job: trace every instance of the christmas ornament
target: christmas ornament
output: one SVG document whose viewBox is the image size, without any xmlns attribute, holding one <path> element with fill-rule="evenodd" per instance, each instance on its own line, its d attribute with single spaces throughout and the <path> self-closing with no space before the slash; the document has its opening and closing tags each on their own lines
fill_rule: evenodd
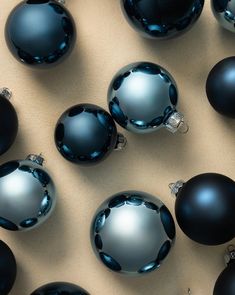
<svg viewBox="0 0 235 295">
<path fill-rule="evenodd" d="M 175 238 L 175 224 L 170 212 L 164 204 L 158 199 L 144 192 L 132 191 L 127 191 L 116 194 L 104 202 L 98 209 L 92 222 L 91 231 L 91 242 L 96 256 L 102 261 L 105 266 L 114 271 L 128 275 L 138 275 L 148 273 L 160 267 L 163 261 L 166 257 L 171 249 Z"/>
<path fill-rule="evenodd" d="M 178 102 L 178 92 L 176 83 L 170 73 L 160 66 L 149 62 L 138 62 L 126 66 L 119 71 L 114 77 L 109 87 L 108 94 L 108 101 L 110 112 L 117 123 L 127 130 L 137 133 L 150 133 L 164 127 L 173 133 L 180 129 L 180 131 L 184 133 L 188 131 L 188 127 L 185 123 L 183 115 L 175 110 Z"/>
<path fill-rule="evenodd" d="M 130 25 L 142 35 L 145 37 L 152 38 L 160 39 L 172 37 L 176 36 L 186 31 L 193 26 L 199 17 L 202 11 L 204 4 L 204 0 L 158 0 L 160 1 L 152 0 L 121 0 L 121 5 L 125 16 Z"/>
<path fill-rule="evenodd" d="M 5 28 L 5 37 L 9 49 L 15 58 L 22 63 L 31 66 L 38 68 L 47 68 L 64 60 L 71 52 L 74 46 L 76 38 L 76 30 L 73 18 L 69 12 L 59 0 L 26 0 L 20 2 L 12 11 L 9 16 Z"/>
<path fill-rule="evenodd" d="M 226 29 L 232 32 L 235 32 L 235 1 L 233 0 L 211 0 L 211 5 L 213 13 L 215 17 L 221 26 Z"/>
<path fill-rule="evenodd" d="M 41 156 L 29 155 L 26 160 L 17 160 L 8 162 L 0 166 L 0 226 L 8 230 L 17 231 L 29 230 L 43 223 L 51 214 L 55 206 L 56 201 L 55 192 L 55 188 L 52 180 L 46 170 L 42 167 L 43 159 Z"/>
<path fill-rule="evenodd" d="M 0 155 L 1 155 L 7 151 L 11 146 L 15 140 L 17 134 L 18 128 L 18 120 L 16 112 L 13 106 L 9 100 L 11 96 L 11 91 L 7 88 L 4 88 L 0 89 Z"/>
<path fill-rule="evenodd" d="M 11 250 L 4 242 L 0 240 L 0 295 L 5 295 L 9 294 L 15 282 L 17 269 L 16 262 L 14 255 Z"/>
<path fill-rule="evenodd" d="M 206 84 L 206 90 L 209 101 L 213 108 L 219 113 L 228 117 L 235 118 L 235 57 L 229 57 L 224 59 L 215 65 L 209 74 Z"/>
<path fill-rule="evenodd" d="M 103 160 L 114 150 L 122 149 L 126 145 L 126 140 L 123 135 L 117 133 L 116 125 L 111 116 L 105 110 L 98 106 L 90 104 L 78 104 L 66 110 L 58 120 L 55 132 L 55 142 L 58 150 L 64 158 L 74 163 L 87 166 L 90 165 L 97 164 Z"/>
<path fill-rule="evenodd" d="M 213 295 L 234 295 L 235 293 L 235 247 L 231 244 L 227 249 L 225 257 L 226 268 L 224 270 L 219 276 L 215 284 Z"/>
<path fill-rule="evenodd" d="M 43 286 L 34 291 L 31 295 L 51 295 L 55 294 L 68 295 L 89 295 L 85 290 L 78 286 L 70 283 L 64 282 L 53 282 L 55 283 L 50 283 Z"/>
<path fill-rule="evenodd" d="M 235 182 L 231 179 L 223 175 L 214 173 L 205 173 L 194 177 L 185 183 L 183 181 L 179 181 L 175 184 L 170 185 L 173 193 L 177 196 L 175 206 L 175 212 L 178 223 L 183 232 L 191 239 L 199 243 L 207 245 L 219 245 L 227 242 L 235 237 L 235 217 L 234 213 L 235 203 L 235 199 L 234 195 L 235 191 Z"/>
</svg>

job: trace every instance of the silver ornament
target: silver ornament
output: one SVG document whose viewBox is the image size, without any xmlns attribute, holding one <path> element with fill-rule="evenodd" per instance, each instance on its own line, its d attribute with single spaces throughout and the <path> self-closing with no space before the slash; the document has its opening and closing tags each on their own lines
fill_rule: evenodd
<svg viewBox="0 0 235 295">
<path fill-rule="evenodd" d="M 129 131 L 137 133 L 150 133 L 164 127 L 174 133 L 179 130 L 184 133 L 188 132 L 188 127 L 184 120 L 184 116 L 176 110 L 176 108 L 178 101 L 178 92 L 176 83 L 170 73 L 160 66 L 149 62 L 138 62 L 126 66 L 119 71 L 114 77 L 109 87 L 108 94 L 108 103 L 111 114 L 118 124 Z"/>
<path fill-rule="evenodd" d="M 215 17 L 222 27 L 232 32 L 235 32 L 235 0 L 229 0 L 224 1 L 218 0 L 211 0 L 211 5 L 213 13 Z"/>
<path fill-rule="evenodd" d="M 55 188 L 53 182 L 47 171 L 42 166 L 43 162 L 43 158 L 39 156 L 31 155 L 25 160 L 17 160 L 8 162 L 0 166 L 0 226 L 8 230 L 17 231 L 29 230 L 38 226 L 44 222 L 51 214 L 56 204 Z"/>
<path fill-rule="evenodd" d="M 137 191 L 127 191 L 116 194 L 104 202 L 98 209 L 94 217 L 91 228 L 91 242 L 96 256 L 110 269 L 117 272 L 128 275 L 138 275 L 150 272 L 160 267 L 161 263 L 165 259 L 172 247 L 175 237 L 175 224 L 170 212 L 164 204 L 158 199 L 146 193 Z"/>
</svg>

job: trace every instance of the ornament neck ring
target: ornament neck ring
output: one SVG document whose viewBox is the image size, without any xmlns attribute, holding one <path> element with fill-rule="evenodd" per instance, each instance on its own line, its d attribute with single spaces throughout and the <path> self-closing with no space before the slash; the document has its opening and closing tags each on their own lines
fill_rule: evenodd
<svg viewBox="0 0 235 295">
<path fill-rule="evenodd" d="M 229 245 L 227 248 L 226 252 L 224 256 L 225 265 L 228 266 L 230 264 L 235 262 L 235 246 L 233 245 Z"/>
<path fill-rule="evenodd" d="M 119 133 L 118 134 L 116 146 L 114 150 L 117 151 L 122 151 L 124 148 L 125 150 L 125 148 L 127 144 L 127 140 L 125 136 L 123 134 Z"/>
<path fill-rule="evenodd" d="M 165 124 L 165 126 L 170 132 L 175 133 L 178 131 L 183 134 L 185 134 L 189 131 L 189 127 L 187 123 L 185 122 L 184 115 L 176 111 L 171 114 L 171 115 L 167 120 Z"/>
<path fill-rule="evenodd" d="M 169 187 L 171 191 L 171 194 L 175 196 L 177 196 L 177 195 L 182 187 L 184 186 L 185 182 L 182 180 L 180 180 L 175 183 L 171 183 L 170 182 Z"/>
<path fill-rule="evenodd" d="M 45 161 L 43 157 L 42 158 L 42 154 L 39 155 L 31 154 L 27 156 L 26 160 L 28 160 L 36 163 L 41 166 L 43 166 L 44 161 Z"/>
<path fill-rule="evenodd" d="M 0 96 L 1 96 L 9 100 L 11 99 L 12 95 L 12 93 L 10 89 L 6 87 L 2 87 L 4 88 L 0 88 Z"/>
</svg>

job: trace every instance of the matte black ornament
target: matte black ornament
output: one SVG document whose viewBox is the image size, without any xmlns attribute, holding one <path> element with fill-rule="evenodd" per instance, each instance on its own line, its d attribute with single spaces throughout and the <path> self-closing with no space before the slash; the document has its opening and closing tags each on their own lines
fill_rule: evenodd
<svg viewBox="0 0 235 295">
<path fill-rule="evenodd" d="M 38 68 L 47 68 L 64 60 L 71 52 L 74 46 L 76 39 L 76 30 L 73 18 L 68 10 L 61 4 L 59 0 L 24 0 L 17 5 L 12 11 L 9 16 L 5 28 L 5 37 L 9 49 L 15 58 L 22 63 L 31 66 Z"/>
<path fill-rule="evenodd" d="M 16 261 L 14 255 L 11 250 L 4 242 L 0 240 L 0 295 L 8 295 L 11 290 L 14 284 L 16 278 L 17 268 Z"/>
<path fill-rule="evenodd" d="M 215 110 L 221 114 L 231 118 L 235 118 L 235 56 L 229 57 L 223 60 L 216 64 L 210 72 L 208 76 L 206 84 L 206 88 L 207 96 L 211 105 Z"/>
<path fill-rule="evenodd" d="M 132 27 L 145 37 L 161 39 L 173 37 L 178 35 L 186 31 L 193 26 L 199 17 L 203 9 L 204 4 L 204 0 L 157 0 L 121 0 L 121 4 L 123 9 L 124 14 Z"/>
<path fill-rule="evenodd" d="M 76 164 L 87 166 L 90 165 L 97 164 L 103 160 L 114 150 L 122 149 L 126 143 L 124 136 L 118 133 L 115 123 L 110 114 L 100 107 L 92 104 L 80 104 L 73 106 L 64 112 L 58 120 L 55 131 L 55 143 L 59 151 L 64 158 Z"/>
<path fill-rule="evenodd" d="M 170 185 L 173 193 L 177 196 L 175 204 L 175 212 L 178 223 L 183 232 L 191 239 L 199 243 L 207 245 L 217 245 L 225 243 L 229 241 L 235 237 L 235 216 L 234 212 L 235 204 L 235 182 L 231 179 L 223 175 L 214 173 L 205 173 L 194 177 L 185 183 L 183 181 L 179 181 L 175 184 Z"/>
<path fill-rule="evenodd" d="M 235 0 L 211 0 L 211 5 L 213 13 L 215 17 L 221 26 L 226 29 L 234 33 L 235 31 Z"/>
<path fill-rule="evenodd" d="M 85 290 L 78 286 L 77 285 L 65 282 L 54 282 L 45 285 L 35 290 L 31 295 L 55 295 L 59 294 L 63 295 L 90 295 Z"/>
<path fill-rule="evenodd" d="M 159 268 L 168 255 L 174 243 L 175 237 L 175 225 L 171 214 L 167 207 L 158 199 L 146 193 L 137 191 L 126 191 L 114 195 L 105 201 L 98 209 L 93 219 L 91 229 L 91 242 L 95 253 L 99 260 L 110 270 L 126 275 L 133 276 L 142 275 L 153 271 Z"/>
<path fill-rule="evenodd" d="M 13 106 L 9 100 L 11 96 L 11 92 L 7 88 L 3 88 L 1 89 L 0 90 L 0 156 L 4 153 L 11 147 L 15 140 L 17 134 L 18 128 L 18 121 L 17 114 Z"/>
<path fill-rule="evenodd" d="M 127 65 L 117 72 L 110 84 L 108 92 L 108 103 L 111 114 L 115 121 L 124 128 L 135 133 L 147 133 L 154 132 L 162 128 L 166 128 L 173 133 L 179 130 L 182 134 L 188 132 L 188 125 L 185 123 L 184 116 L 176 110 L 178 102 L 178 91 L 176 83 L 174 79 L 169 72 L 159 65 L 148 62 L 137 62 L 132 64 Z"/>
<path fill-rule="evenodd" d="M 219 276 L 215 284 L 214 288 L 213 295 L 234 295 L 235 293 L 235 249 L 233 245 L 230 245 L 227 250 L 225 257 L 226 267 Z"/>
</svg>

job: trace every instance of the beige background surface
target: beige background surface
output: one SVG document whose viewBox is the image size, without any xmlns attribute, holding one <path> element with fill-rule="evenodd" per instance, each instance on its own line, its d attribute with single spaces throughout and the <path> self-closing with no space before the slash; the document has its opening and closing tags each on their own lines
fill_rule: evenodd
<svg viewBox="0 0 235 295">
<path fill-rule="evenodd" d="M 174 200 L 171 196 L 168 187 L 168 183 L 181 179 L 187 180 L 197 173 L 208 172 L 219 172 L 235 178 L 234 136 L 235 122 L 221 117 L 210 107 L 206 98 L 204 87 L 207 74 L 214 64 L 223 58 L 235 54 L 235 36 L 221 29 L 213 18 L 208 0 L 201 18 L 191 31 L 177 39 L 161 42 L 145 40 L 138 36 L 127 24 L 121 12 L 118 0 L 68 0 L 67 5 L 76 20 L 78 33 L 77 46 L 70 58 L 64 63 L 49 71 L 34 71 L 16 62 L 10 54 L 5 44 L 4 35 L 4 26 L 7 16 L 19 0 L 1 0 L 0 19 L 0 65 L 1 69 L 0 86 L 8 86 L 14 93 L 12 101 L 18 112 L 20 125 L 17 139 L 11 150 L 0 158 L 1 163 L 11 159 L 23 158 L 30 153 L 43 153 L 46 160 L 46 166 L 50 171 L 57 185 L 58 195 L 58 206 L 52 218 L 45 224 L 35 231 L 24 233 L 12 233 L 0 229 L 0 238 L 7 242 L 14 252 L 18 263 L 18 272 L 17 281 L 10 295 L 28 295 L 37 287 L 47 282 L 61 280 L 77 283 L 94 295 L 184 295 L 189 285 L 194 295 L 210 295 L 217 277 L 224 267 L 222 256 L 226 246 L 214 247 L 204 247 L 191 242 L 177 227 L 177 239 L 176 244 L 165 264 L 156 272 L 141 278 L 130 278 L 117 275 L 106 270 L 95 257 L 90 246 L 89 235 L 90 222 L 94 212 L 99 204 L 110 195 L 119 191 L 130 189 L 142 190 L 160 197 L 174 213 Z M 71 105 L 83 102 L 97 103 L 107 109 L 106 94 L 109 83 L 115 72 L 124 65 L 139 60 L 146 60 L 159 63 L 170 71 L 177 81 L 181 94 L 179 109 L 185 114 L 190 126 L 190 132 L 186 135 L 173 135 L 164 130 L 154 134 L 143 136 L 126 133 L 129 143 L 127 149 L 121 153 L 114 153 L 101 165 L 86 169 L 77 167 L 65 161 L 55 149 L 53 138 L 54 126 L 61 113 Z"/>
</svg>

